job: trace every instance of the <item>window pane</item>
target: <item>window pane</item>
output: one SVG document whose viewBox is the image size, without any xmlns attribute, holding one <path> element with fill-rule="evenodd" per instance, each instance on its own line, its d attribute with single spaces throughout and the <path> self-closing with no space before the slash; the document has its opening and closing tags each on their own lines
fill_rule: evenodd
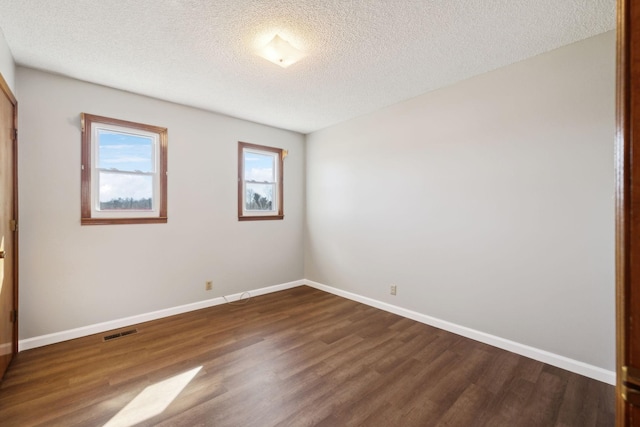
<svg viewBox="0 0 640 427">
<path fill-rule="evenodd" d="M 246 183 L 245 200 L 245 210 L 258 211 L 275 211 L 273 200 L 275 191 L 275 184 Z"/>
<path fill-rule="evenodd" d="M 153 204 L 153 177 L 148 175 L 136 175 L 132 174 L 103 172 L 99 172 L 99 210 L 152 210 Z"/>
<path fill-rule="evenodd" d="M 274 182 L 275 180 L 275 167 L 274 167 L 276 155 L 254 153 L 245 151 L 244 154 L 244 165 L 245 181 Z"/>
<path fill-rule="evenodd" d="M 114 169 L 125 171 L 154 172 L 153 151 L 153 138 L 149 137 L 113 131 L 112 130 L 98 129 L 98 168 L 107 169 Z"/>
</svg>

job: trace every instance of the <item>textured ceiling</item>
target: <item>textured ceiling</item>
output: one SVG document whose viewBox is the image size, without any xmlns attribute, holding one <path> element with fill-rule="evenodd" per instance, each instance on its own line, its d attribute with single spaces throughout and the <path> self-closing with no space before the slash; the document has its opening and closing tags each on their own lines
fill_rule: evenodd
<svg viewBox="0 0 640 427">
<path fill-rule="evenodd" d="M 0 0 L 0 25 L 17 64 L 291 130 L 308 133 L 476 75 L 615 28 L 615 0 L 205 0 Z M 308 55 L 285 70 L 254 54 L 256 49 L 270 40 L 276 33 Z"/>
</svg>

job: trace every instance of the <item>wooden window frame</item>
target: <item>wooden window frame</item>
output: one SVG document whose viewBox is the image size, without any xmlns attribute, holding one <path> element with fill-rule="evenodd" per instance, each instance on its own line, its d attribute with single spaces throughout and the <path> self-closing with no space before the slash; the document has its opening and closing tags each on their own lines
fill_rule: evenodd
<svg viewBox="0 0 640 427">
<path fill-rule="evenodd" d="M 166 128 L 117 119 L 89 114 L 82 112 L 81 117 L 82 138 L 81 153 L 81 225 L 102 225 L 162 223 L 167 223 L 167 160 L 168 132 Z M 94 145 L 92 139 L 94 125 L 101 125 L 99 124 L 116 126 L 131 129 L 134 134 L 137 130 L 157 134 L 158 138 L 158 168 L 159 202 L 157 215 L 128 217 L 126 212 L 122 212 L 122 216 L 99 217 L 92 217 L 92 173 L 95 169 L 92 159 Z"/>
<path fill-rule="evenodd" d="M 238 221 L 244 221 L 267 220 L 282 220 L 284 216 L 283 168 L 283 161 L 287 152 L 283 149 L 244 142 L 238 142 Z M 247 149 L 277 154 L 276 177 L 276 193 L 275 201 L 276 205 L 275 214 L 251 215 L 245 213 L 244 206 L 245 185 L 244 162 L 244 150 Z"/>
</svg>

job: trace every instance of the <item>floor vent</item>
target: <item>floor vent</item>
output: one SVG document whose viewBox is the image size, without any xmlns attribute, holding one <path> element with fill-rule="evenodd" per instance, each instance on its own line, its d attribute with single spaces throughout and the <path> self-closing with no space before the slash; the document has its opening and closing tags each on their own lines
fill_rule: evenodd
<svg viewBox="0 0 640 427">
<path fill-rule="evenodd" d="M 103 341 L 108 341 L 123 337 L 134 334 L 135 334 L 139 331 L 136 329 L 133 329 L 125 331 L 109 335 L 103 337 Z"/>
</svg>

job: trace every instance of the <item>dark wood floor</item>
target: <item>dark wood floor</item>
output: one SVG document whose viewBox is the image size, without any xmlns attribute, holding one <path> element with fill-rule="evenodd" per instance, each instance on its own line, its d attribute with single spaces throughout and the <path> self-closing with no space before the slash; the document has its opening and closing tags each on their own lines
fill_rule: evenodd
<svg viewBox="0 0 640 427">
<path fill-rule="evenodd" d="M 614 387 L 551 366 L 308 287 L 302 287 L 258 297 L 241 306 L 224 305 L 137 325 L 139 333 L 103 343 L 101 334 L 18 353 L 0 386 L 0 426 L 111 426 L 122 425 L 199 426 L 473 426 L 612 426 L 614 422 Z"/>
</svg>

